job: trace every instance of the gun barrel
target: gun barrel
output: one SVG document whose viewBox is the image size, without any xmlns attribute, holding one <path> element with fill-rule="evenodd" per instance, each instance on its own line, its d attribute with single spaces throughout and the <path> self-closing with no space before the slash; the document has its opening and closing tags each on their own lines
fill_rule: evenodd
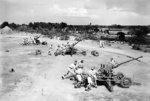
<svg viewBox="0 0 150 101">
<path fill-rule="evenodd" d="M 115 68 L 119 67 L 119 66 L 132 61 L 137 60 L 141 58 L 143 58 L 143 56 L 141 56 L 139 57 L 130 59 L 130 60 L 123 62 L 119 64 L 114 67 Z"/>
</svg>

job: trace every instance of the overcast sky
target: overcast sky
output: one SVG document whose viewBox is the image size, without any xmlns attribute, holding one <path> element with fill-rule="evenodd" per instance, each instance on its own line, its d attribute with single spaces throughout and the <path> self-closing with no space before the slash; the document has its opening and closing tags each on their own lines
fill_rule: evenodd
<svg viewBox="0 0 150 101">
<path fill-rule="evenodd" d="M 141 25 L 150 25 L 150 0 L 0 0 L 0 24 L 4 21 L 19 23 L 19 24 L 33 22 L 66 22 L 69 24 L 89 24 L 90 22 L 93 24 L 106 25 L 115 24 L 132 25 L 136 24 Z"/>
</svg>

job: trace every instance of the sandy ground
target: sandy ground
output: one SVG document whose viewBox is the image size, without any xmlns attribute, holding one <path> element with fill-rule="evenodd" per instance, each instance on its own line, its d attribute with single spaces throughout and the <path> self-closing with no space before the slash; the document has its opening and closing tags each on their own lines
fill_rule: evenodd
<svg viewBox="0 0 150 101">
<path fill-rule="evenodd" d="M 78 44 L 76 48 L 83 50 L 87 50 L 88 52 L 87 56 L 77 55 L 72 56 L 74 57 L 68 56 L 51 56 L 47 55 L 48 47 L 40 45 L 36 46 L 22 46 L 19 44 L 23 42 L 23 37 L 35 36 L 32 34 L 21 34 L 6 35 L 0 35 L 0 94 L 0 101 L 150 101 L 150 53 L 145 53 L 138 51 L 132 50 L 130 46 L 126 45 L 122 45 L 114 44 L 110 47 L 109 45 L 102 49 L 98 48 L 98 43 L 90 40 L 86 40 Z M 61 77 L 66 72 L 66 68 L 76 59 L 85 59 L 85 71 L 89 69 L 92 66 L 97 66 L 102 63 L 106 63 L 110 57 L 114 57 L 118 63 L 125 61 L 129 59 L 127 55 L 135 57 L 142 56 L 141 62 L 134 61 L 123 65 L 115 69 L 115 72 L 123 72 L 126 76 L 130 77 L 135 81 L 142 84 L 139 86 L 135 85 L 130 87 L 126 89 L 114 86 L 114 92 L 109 92 L 104 86 L 100 86 L 96 89 L 94 88 L 88 92 L 84 91 L 84 88 L 74 89 L 72 82 L 68 80 L 62 80 Z M 45 40 L 50 44 L 54 44 L 54 46 L 60 43 L 66 43 L 66 41 L 61 41 L 54 39 L 51 40 L 42 36 L 41 40 Z M 99 57 L 95 57 L 90 54 L 90 50 L 95 50 L 99 51 L 100 55 Z M 34 55 L 36 49 L 42 49 L 42 55 L 38 56 Z M 12 69 L 10 68 L 14 68 L 15 72 L 8 72 Z M 9 49 L 9 52 L 5 51 Z"/>
</svg>

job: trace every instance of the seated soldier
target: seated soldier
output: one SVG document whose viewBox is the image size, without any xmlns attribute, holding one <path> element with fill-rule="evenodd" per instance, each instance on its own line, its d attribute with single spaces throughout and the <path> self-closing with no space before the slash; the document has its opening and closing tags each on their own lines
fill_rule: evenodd
<svg viewBox="0 0 150 101">
<path fill-rule="evenodd" d="M 62 75 L 62 79 L 69 78 L 75 76 L 75 70 L 77 67 L 77 60 L 75 60 L 73 64 L 72 64 L 66 69 L 68 70 L 66 74 L 63 76 Z"/>
<path fill-rule="evenodd" d="M 83 69 L 79 67 L 78 66 L 75 70 L 77 80 L 80 84 L 82 81 L 82 79 Z"/>
<path fill-rule="evenodd" d="M 88 80 L 89 86 L 92 86 L 97 87 L 97 75 L 96 77 L 97 72 L 95 68 L 96 67 L 92 67 L 88 72 Z"/>
<path fill-rule="evenodd" d="M 78 62 L 78 68 L 82 68 L 83 70 L 84 65 L 83 67 L 84 61 L 85 60 L 81 60 L 79 61 Z"/>
</svg>

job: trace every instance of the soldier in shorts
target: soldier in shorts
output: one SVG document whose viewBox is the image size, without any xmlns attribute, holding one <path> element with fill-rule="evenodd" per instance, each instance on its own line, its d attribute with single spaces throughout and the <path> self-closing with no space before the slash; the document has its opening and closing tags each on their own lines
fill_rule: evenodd
<svg viewBox="0 0 150 101">
<path fill-rule="evenodd" d="M 95 67 L 92 67 L 88 72 L 89 79 L 88 77 L 89 84 L 95 86 L 93 87 L 97 87 L 97 78 L 96 73 L 97 75 L 97 69 L 96 71 Z"/>
<path fill-rule="evenodd" d="M 63 77 L 62 75 L 62 79 L 68 78 L 74 76 L 75 75 L 75 71 L 77 67 L 77 60 L 75 60 L 73 64 L 72 64 L 67 68 L 67 72 Z"/>
</svg>

